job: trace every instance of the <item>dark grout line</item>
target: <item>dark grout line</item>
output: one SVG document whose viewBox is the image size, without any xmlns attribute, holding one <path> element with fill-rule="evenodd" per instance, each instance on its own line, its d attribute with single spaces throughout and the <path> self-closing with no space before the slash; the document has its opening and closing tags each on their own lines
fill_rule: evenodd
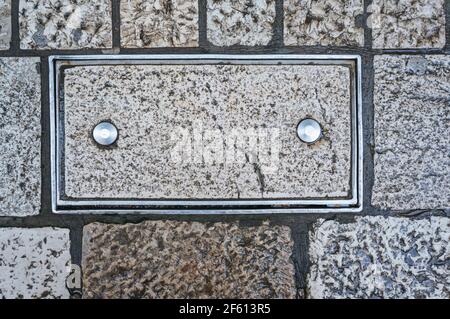
<svg viewBox="0 0 450 319">
<path fill-rule="evenodd" d="M 45 57 L 41 57 L 41 123 L 41 207 L 40 214 L 44 217 L 51 214 L 51 198 L 50 165 L 51 161 L 50 152 L 50 126 L 49 115 L 50 117 L 49 108 L 49 80 L 48 76 L 49 72 L 48 62 Z"/>
<path fill-rule="evenodd" d="M 445 24 L 446 24 L 445 29 L 445 36 L 446 42 L 444 48 L 445 52 L 446 50 L 445 54 L 450 54 L 450 1 L 446 0 L 444 0 L 444 4 Z"/>
<path fill-rule="evenodd" d="M 110 0 L 113 2 L 111 3 L 112 9 L 112 45 L 113 49 L 120 49 L 121 42 L 120 27 L 120 0 Z"/>
<path fill-rule="evenodd" d="M 364 31 L 364 48 L 369 52 L 372 48 L 372 29 L 368 27 L 367 21 L 368 23 L 368 19 L 371 14 L 371 13 L 367 11 L 372 4 L 372 0 L 364 0 L 364 4 L 363 21 L 362 20 Z"/>
<path fill-rule="evenodd" d="M 295 270 L 295 277 L 297 289 L 297 298 L 308 298 L 307 280 L 307 276 L 309 272 L 309 250 L 308 252 L 309 244 L 309 227 L 312 223 L 299 223 L 292 225 L 291 229 L 294 245 L 292 259 L 294 264 Z"/>
<path fill-rule="evenodd" d="M 199 47 L 203 47 L 208 46 L 207 33 L 207 0 L 198 0 L 198 18 L 199 38 Z"/>
<path fill-rule="evenodd" d="M 282 0 L 276 0 L 275 3 L 275 20 L 273 26 L 273 37 L 271 41 L 271 44 L 275 47 L 282 47 L 284 44 L 284 5 L 283 7 L 284 1 Z"/>
<path fill-rule="evenodd" d="M 19 1 L 11 1 L 11 44 L 9 52 L 11 54 L 17 53 L 20 48 L 20 41 L 19 20 Z"/>
</svg>

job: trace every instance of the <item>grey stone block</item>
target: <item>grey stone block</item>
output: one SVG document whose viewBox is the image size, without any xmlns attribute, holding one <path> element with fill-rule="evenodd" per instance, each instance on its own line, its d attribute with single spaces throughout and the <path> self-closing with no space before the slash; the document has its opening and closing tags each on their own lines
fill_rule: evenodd
<svg viewBox="0 0 450 319">
<path fill-rule="evenodd" d="M 350 72 L 347 66 L 305 65 L 147 65 L 120 66 L 81 66 L 65 69 L 64 93 L 65 123 L 64 177 L 66 195 L 70 198 L 209 199 L 290 198 L 347 198 L 351 188 L 350 184 L 351 148 Z M 118 142 L 111 149 L 99 148 L 91 137 L 92 127 L 104 120 L 111 120 L 119 130 Z M 300 142 L 296 132 L 297 122 L 306 117 L 316 118 L 323 125 L 324 137 L 313 146 Z"/>
<path fill-rule="evenodd" d="M 0 216 L 22 216 L 38 214 L 40 209 L 41 180 L 40 139 L 41 131 L 40 118 L 41 103 L 40 99 L 41 93 L 39 67 L 40 67 L 39 58 L 0 58 Z"/>
<path fill-rule="evenodd" d="M 374 0 L 368 9 L 370 15 L 367 22 L 372 29 L 373 47 L 378 48 L 392 49 L 399 48 L 442 48 L 445 44 L 445 0 Z"/>
<path fill-rule="evenodd" d="M 9 49 L 10 45 L 11 35 L 11 0 L 0 0 L 0 50 L 5 50 Z"/>
<path fill-rule="evenodd" d="M 0 228 L 0 298 L 12 299 L 13 298 L 22 298 L 26 299 L 35 298 L 69 298 L 69 293 L 66 287 L 66 278 L 69 274 L 70 266 L 70 249 L 69 230 L 54 228 L 38 228 L 34 229 L 16 228 Z"/>
<path fill-rule="evenodd" d="M 89 1 L 83 0 L 20 0 L 20 10 L 19 14 L 21 46 L 22 49 L 70 49 L 93 48 L 110 48 L 112 45 L 112 31 L 111 0 L 93 0 Z"/>
<path fill-rule="evenodd" d="M 85 226 L 83 237 L 83 298 L 294 298 L 296 294 L 294 268 L 291 258 L 293 246 L 289 228 L 282 226 L 263 225 L 252 227 L 241 227 L 236 224 L 217 223 L 213 224 L 204 224 L 196 222 L 149 221 L 139 224 L 116 225 L 95 223 Z"/>
<path fill-rule="evenodd" d="M 193 47 L 198 46 L 198 1 L 188 0 L 121 0 L 121 44 L 125 47 Z"/>
<path fill-rule="evenodd" d="M 251 0 L 247 1 L 231 0 L 208 0 L 207 5 L 207 33 L 208 41 L 214 45 L 219 46 L 244 45 L 249 46 L 260 46 L 267 45 L 272 40 L 273 32 L 273 26 L 275 18 L 275 0 Z"/>
<path fill-rule="evenodd" d="M 335 0 L 331 1 L 327 0 L 286 0 L 284 3 L 284 44 L 288 46 L 312 46 L 316 45 L 327 46 L 363 46 L 364 42 L 364 32 L 362 18 L 363 10 L 364 12 L 363 0 Z"/>
<path fill-rule="evenodd" d="M 450 95 L 450 56 L 437 55 L 431 56 L 376 56 L 374 61 L 375 75 L 374 100 L 375 114 L 375 151 L 374 162 L 375 178 L 372 197 L 372 202 L 375 206 L 400 210 L 446 208 L 450 207 Z"/>
<path fill-rule="evenodd" d="M 450 220 L 445 217 L 432 217 L 428 219 L 414 220 L 405 218 L 361 217 L 356 219 L 355 223 L 343 224 L 330 220 L 319 220 L 310 235 L 310 251 L 311 267 L 308 279 L 309 296 L 314 298 L 450 298 L 450 270 L 449 265 L 450 243 Z"/>
</svg>

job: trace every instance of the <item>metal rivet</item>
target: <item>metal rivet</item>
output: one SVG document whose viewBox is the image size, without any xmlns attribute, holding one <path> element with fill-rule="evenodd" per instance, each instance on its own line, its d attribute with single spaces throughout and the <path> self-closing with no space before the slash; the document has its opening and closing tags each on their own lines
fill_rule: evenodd
<svg viewBox="0 0 450 319">
<path fill-rule="evenodd" d="M 92 134 L 95 141 L 100 145 L 104 146 L 108 146 L 113 144 L 116 142 L 118 135 L 118 130 L 112 123 L 104 121 L 96 125 L 94 129 Z"/>
<path fill-rule="evenodd" d="M 297 127 L 297 134 L 301 141 L 302 141 L 308 144 L 312 144 L 318 141 L 322 136 L 322 130 L 321 126 L 318 121 L 308 118 L 300 121 Z"/>
</svg>

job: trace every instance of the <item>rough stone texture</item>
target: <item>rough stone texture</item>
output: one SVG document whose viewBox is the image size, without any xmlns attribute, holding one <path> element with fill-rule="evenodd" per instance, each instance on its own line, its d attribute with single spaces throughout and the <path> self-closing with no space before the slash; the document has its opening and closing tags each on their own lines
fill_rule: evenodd
<svg viewBox="0 0 450 319">
<path fill-rule="evenodd" d="M 265 224 L 257 227 L 240 227 L 236 224 L 209 224 L 168 221 L 148 221 L 140 224 L 114 225 L 96 223 L 85 226 L 83 238 L 83 298 L 295 298 L 296 293 L 293 263 L 291 259 L 293 244 L 288 227 Z"/>
<path fill-rule="evenodd" d="M 436 55 L 432 56 L 376 56 L 374 61 L 375 73 L 374 101 L 375 113 L 375 178 L 372 201 L 374 205 L 384 208 L 401 209 L 426 209 L 450 207 L 450 56 Z"/>
<path fill-rule="evenodd" d="M 308 279 L 309 290 L 311 298 L 450 298 L 450 226 L 449 219 L 445 217 L 431 217 L 430 219 L 414 220 L 403 218 L 365 217 L 356 219 L 356 223 L 346 224 L 340 224 L 334 221 L 319 220 L 310 236 L 310 257 L 312 265 Z"/>
<path fill-rule="evenodd" d="M 273 25 L 275 18 L 275 0 L 249 0 L 245 1 L 233 0 L 208 0 L 207 5 L 207 33 L 208 41 L 214 45 L 219 46 L 244 45 L 248 46 L 263 45 L 267 45 L 271 41 L 273 34 Z"/>
<path fill-rule="evenodd" d="M 10 45 L 11 35 L 11 0 L 0 0 L 0 50 L 9 49 Z"/>
<path fill-rule="evenodd" d="M 368 10 L 371 14 L 368 19 L 368 26 L 372 28 L 373 48 L 379 48 L 441 48 L 445 46 L 445 21 L 444 0 L 374 0 Z"/>
<path fill-rule="evenodd" d="M 69 49 L 92 48 L 111 48 L 112 42 L 111 0 L 20 0 L 20 12 L 19 12 L 21 47 L 23 49 Z"/>
<path fill-rule="evenodd" d="M 40 123 L 40 91 L 39 58 L 0 58 L 0 215 L 13 216 L 21 216 L 38 214 L 40 207 L 40 182 L 41 178 L 40 147 L 40 136 L 41 132 Z"/>
<path fill-rule="evenodd" d="M 202 199 L 221 198 L 274 198 L 347 197 L 350 190 L 351 141 L 350 136 L 350 72 L 347 66 L 269 65 L 149 65 L 117 66 L 79 66 L 65 70 L 65 191 L 67 196 L 82 198 L 169 198 Z M 109 149 L 99 148 L 91 138 L 91 131 L 95 125 L 105 119 L 111 120 L 119 130 L 119 138 L 115 147 Z M 302 143 L 297 137 L 296 128 L 299 121 L 307 116 L 315 118 L 324 126 L 324 139 L 311 146 Z M 260 136 L 268 141 L 269 150 L 263 147 L 257 149 L 250 133 L 265 128 L 273 130 Z M 242 145 L 228 138 L 233 130 L 246 139 Z M 192 153 L 182 153 L 179 160 L 174 154 L 181 143 Z M 196 130 L 203 134 L 203 147 L 197 147 Z M 230 146 L 235 152 L 234 157 L 227 157 Z M 188 130 L 187 138 L 179 132 L 181 128 Z M 264 152 L 273 154 L 267 158 Z"/>
<path fill-rule="evenodd" d="M 121 36 L 122 46 L 127 47 L 191 47 L 198 46 L 198 1 L 186 0 L 121 0 Z"/>
<path fill-rule="evenodd" d="M 363 4 L 363 0 L 335 0 L 331 1 L 327 0 L 286 0 L 284 3 L 284 43 L 288 46 L 311 46 L 315 45 L 328 46 L 363 46 L 364 42 L 364 31 L 362 23 L 358 21 L 363 13 L 364 8 Z"/>
<path fill-rule="evenodd" d="M 69 293 L 65 285 L 66 277 L 69 273 L 70 267 L 70 249 L 69 230 L 53 228 L 38 228 L 34 229 L 16 228 L 0 228 L 0 299 L 4 298 L 8 299 L 17 298 L 69 298 Z"/>
</svg>

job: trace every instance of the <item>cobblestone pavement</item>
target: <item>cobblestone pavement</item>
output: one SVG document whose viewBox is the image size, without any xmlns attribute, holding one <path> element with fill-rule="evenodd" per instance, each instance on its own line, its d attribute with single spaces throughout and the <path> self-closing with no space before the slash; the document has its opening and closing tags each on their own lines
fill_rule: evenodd
<svg viewBox="0 0 450 319">
<path fill-rule="evenodd" d="M 0 298 L 282 298 L 450 298 L 450 4 L 444 0 L 202 0 L 198 1 L 180 0 L 0 0 Z M 362 60 L 362 89 L 364 205 L 361 213 L 222 215 L 139 215 L 53 214 L 51 207 L 50 167 L 49 78 L 48 57 L 52 55 L 157 54 L 197 54 L 219 53 L 242 54 L 343 54 L 360 55 Z M 72 179 L 65 182 L 71 195 L 106 197 L 139 193 L 140 185 L 126 189 L 117 186 L 138 180 L 147 168 L 125 154 L 117 157 L 117 166 L 127 157 L 127 165 L 111 189 L 100 188 L 104 173 L 91 168 L 102 161 L 102 156 L 79 156 L 90 149 L 74 129 L 68 155 Z M 341 127 L 333 132 L 326 132 L 318 167 L 326 167 L 319 175 L 311 165 L 301 179 L 317 177 L 313 188 L 277 177 L 275 184 L 284 186 L 283 194 L 324 192 L 331 197 L 348 193 L 347 186 L 326 180 L 332 172 L 342 179 L 349 164 L 348 156 L 339 157 L 346 146 L 340 137 L 347 132 Z M 155 98 L 154 94 L 135 95 L 132 84 L 121 88 L 112 75 L 110 81 L 97 82 L 93 68 L 70 70 L 67 93 L 71 104 L 96 103 L 101 106 L 106 100 L 88 100 L 97 91 L 107 89 L 125 93 L 131 104 L 138 105 L 145 99 Z M 323 100 L 348 85 L 339 70 L 323 78 L 303 69 L 304 78 L 294 80 L 311 89 L 292 95 L 294 85 L 286 89 L 281 98 L 308 99 L 308 92 L 324 86 L 330 90 L 316 93 L 316 100 Z M 187 101 L 202 101 L 202 96 L 189 96 L 190 90 L 177 86 L 178 76 L 176 72 L 168 85 L 161 79 L 158 94 L 168 114 L 178 114 L 174 106 Z M 257 184 L 248 184 L 239 192 L 228 182 L 215 189 L 214 196 L 227 192 L 236 196 L 266 196 L 272 181 L 249 165 L 248 176 L 258 174 Z M 207 173 L 201 170 L 193 172 L 174 167 L 174 171 L 191 185 L 178 184 L 178 192 L 187 196 L 208 196 L 208 184 L 197 194 L 198 179 Z M 257 92 L 260 77 L 265 77 L 267 84 L 255 100 L 282 103 L 273 96 L 284 79 L 265 75 L 263 68 L 251 83 Z M 222 68 L 216 87 L 226 87 L 227 75 L 236 83 L 245 83 L 245 68 Z M 346 123 L 346 115 L 337 111 L 339 101 L 335 99 L 323 121 Z M 68 128 L 93 120 L 87 113 L 75 112 L 66 124 Z M 184 70 L 179 73 L 207 87 L 215 81 Z M 126 124 L 132 112 L 116 110 L 109 115 Z M 212 105 L 201 113 L 183 113 L 173 117 L 200 116 L 218 111 Z M 295 112 L 287 107 L 276 120 L 290 120 Z M 227 98 L 241 101 L 244 94 L 237 87 Z M 138 82 L 147 71 L 136 68 L 131 79 Z M 151 183 L 167 181 L 155 174 Z M 289 77 L 290 68 L 284 68 L 282 76 Z M 240 182 L 245 183 L 250 180 L 244 172 Z M 248 122 L 255 117 L 242 111 Z M 120 79 L 129 79 L 126 68 Z M 302 163 L 310 156 L 303 152 Z M 163 160 L 154 167 L 165 167 Z M 235 108 L 244 109 L 245 101 Z M 296 159 L 288 157 L 288 164 Z"/>
</svg>

